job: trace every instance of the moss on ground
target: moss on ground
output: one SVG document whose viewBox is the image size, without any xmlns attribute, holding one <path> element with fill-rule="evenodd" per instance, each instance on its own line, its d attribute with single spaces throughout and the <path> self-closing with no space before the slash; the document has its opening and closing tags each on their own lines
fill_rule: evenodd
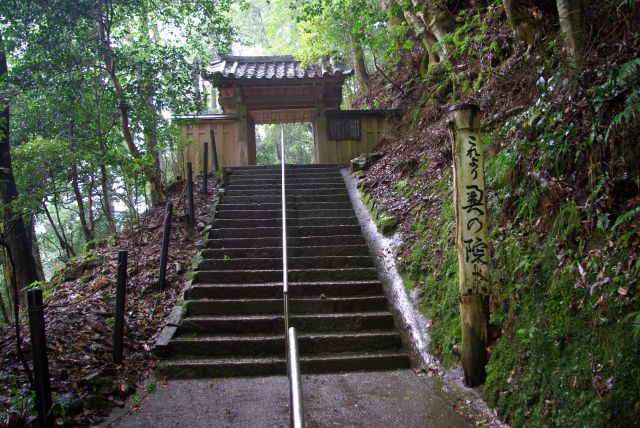
<svg viewBox="0 0 640 428">
<path fill-rule="evenodd" d="M 491 333 L 499 338 L 492 346 L 487 379 L 483 393 L 489 404 L 496 407 L 501 415 L 515 426 L 626 426 L 640 416 L 640 354 L 638 350 L 638 328 L 634 328 L 640 309 L 638 300 L 625 298 L 626 286 L 633 278 L 620 273 L 622 265 L 635 259 L 633 246 L 618 246 L 607 233 L 602 233 L 599 239 L 581 240 L 576 232 L 580 219 L 575 203 L 564 203 L 550 222 L 554 233 L 540 234 L 532 232 L 533 225 L 525 219 L 510 222 L 505 211 L 498 209 L 499 201 L 494 200 L 489 202 L 494 208 L 492 224 L 507 224 L 501 228 L 493 228 L 491 239 L 494 245 Z M 452 346 L 460 343 L 457 265 L 454 225 L 455 217 L 450 189 L 450 176 L 446 176 L 432 186 L 442 202 L 437 214 L 425 216 L 419 211 L 412 229 L 418 238 L 400 264 L 408 288 L 420 288 L 420 307 L 432 320 L 432 351 L 447 366 L 458 364 L 458 358 L 452 351 Z"/>
</svg>

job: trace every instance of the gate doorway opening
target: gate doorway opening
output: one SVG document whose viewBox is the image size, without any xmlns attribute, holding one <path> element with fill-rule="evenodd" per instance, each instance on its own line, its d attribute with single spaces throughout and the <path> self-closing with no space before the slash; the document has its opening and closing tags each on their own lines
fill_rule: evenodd
<svg viewBox="0 0 640 428">
<path fill-rule="evenodd" d="M 295 123 L 286 123 L 282 125 L 284 131 L 285 153 L 285 163 L 290 164 L 309 164 L 314 163 L 314 142 L 313 127 L 311 122 L 299 122 Z M 262 124 L 256 126 L 256 165 L 272 165 L 280 163 L 280 150 L 281 128 L 281 124 Z"/>
</svg>

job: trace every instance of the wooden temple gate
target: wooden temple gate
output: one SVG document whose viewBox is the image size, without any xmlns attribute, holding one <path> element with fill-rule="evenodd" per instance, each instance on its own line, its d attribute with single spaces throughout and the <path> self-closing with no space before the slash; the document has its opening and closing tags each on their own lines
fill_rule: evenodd
<svg viewBox="0 0 640 428">
<path fill-rule="evenodd" d="M 371 152 L 379 142 L 383 133 L 390 128 L 392 119 L 388 112 L 369 110 L 345 111 L 339 110 L 342 99 L 342 84 L 353 72 L 332 63 L 321 63 L 313 66 L 303 67 L 290 56 L 274 56 L 254 57 L 224 56 L 212 63 L 210 78 L 212 85 L 218 89 L 222 114 L 204 114 L 178 117 L 182 140 L 188 142 L 179 153 L 179 164 L 182 170 L 188 161 L 195 166 L 202 164 L 202 143 L 210 141 L 210 131 L 214 130 L 220 166 L 256 165 L 256 125 L 301 122 L 313 123 L 314 145 L 314 162 L 345 164 L 358 155 Z"/>
</svg>

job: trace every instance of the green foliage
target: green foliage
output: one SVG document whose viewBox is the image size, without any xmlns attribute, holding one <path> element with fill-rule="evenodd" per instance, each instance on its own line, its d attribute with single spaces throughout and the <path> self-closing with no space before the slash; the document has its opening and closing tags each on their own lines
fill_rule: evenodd
<svg viewBox="0 0 640 428">
<path fill-rule="evenodd" d="M 599 112 L 605 104 L 618 97 L 624 97 L 624 104 L 622 110 L 614 115 L 608 128 L 606 138 L 608 138 L 609 134 L 617 129 L 636 121 L 640 113 L 640 58 L 636 58 L 622 64 L 614 69 L 611 74 L 609 81 L 597 88 L 598 97 L 596 98 L 597 108 Z"/>
<path fill-rule="evenodd" d="M 503 325 L 504 334 L 492 353 L 484 395 L 515 426 L 538 426 L 552 423 L 552 426 L 616 426 L 629 419 L 637 397 L 624 395 L 635 388 L 627 379 L 637 377 L 640 370 L 639 360 L 632 337 L 632 333 L 617 315 L 624 309 L 617 303 L 597 305 L 601 293 L 590 293 L 589 288 L 576 285 L 577 272 L 570 263 L 559 262 L 555 239 L 551 237 L 541 244 L 536 239 L 522 239 L 521 227 L 509 231 L 496 253 L 497 275 L 496 313 L 492 316 L 492 323 Z M 596 261 L 588 267 L 587 277 L 592 278 L 603 268 L 602 263 Z M 532 268 L 524 269 L 516 260 L 526 255 L 530 259 Z M 573 213 L 576 209 L 567 203 L 561 212 Z M 556 224 L 566 222 L 557 219 Z M 572 213 L 562 218 L 573 217 Z"/>
<path fill-rule="evenodd" d="M 88 254 L 86 253 L 91 253 L 96 247 L 96 242 L 95 240 L 91 240 L 87 242 L 86 243 L 83 248 L 83 253 Z"/>
<path fill-rule="evenodd" d="M 580 216 L 578 207 L 574 201 L 565 201 L 561 206 L 555 219 L 553 227 L 553 233 L 557 236 L 564 236 L 571 239 L 580 227 Z"/>
<path fill-rule="evenodd" d="M 441 195 L 443 203 L 437 216 L 430 211 L 426 216 L 426 207 L 419 206 L 416 216 L 416 221 L 412 226 L 412 231 L 418 236 L 418 240 L 409 251 L 407 257 L 398 261 L 403 277 L 420 289 L 420 306 L 429 316 L 434 323 L 430 332 L 432 343 L 432 351 L 449 367 L 458 360 L 452 351 L 452 346 L 460 344 L 461 337 L 459 313 L 457 268 L 457 253 L 455 245 L 455 215 L 452 197 L 449 193 L 451 177 L 448 173 L 430 187 L 429 191 Z"/>
<path fill-rule="evenodd" d="M 42 281 L 35 281 L 28 286 L 28 288 L 33 289 L 38 288 L 42 290 L 43 296 L 43 300 L 47 302 L 52 302 L 55 298 L 55 286 L 53 283 L 49 283 Z"/>
<path fill-rule="evenodd" d="M 628 222 L 635 217 L 640 213 L 640 206 L 638 206 L 634 208 L 619 216 L 614 223 L 611 229 L 614 231 L 620 226 Z"/>
<path fill-rule="evenodd" d="M 284 130 L 285 150 L 286 163 L 291 164 L 308 164 L 313 163 L 313 149 L 314 145 L 312 128 L 310 123 L 292 123 L 283 125 Z M 256 128 L 256 156 L 258 165 L 271 165 L 280 163 L 280 153 L 281 129 L 280 125 L 262 125 Z"/>
</svg>

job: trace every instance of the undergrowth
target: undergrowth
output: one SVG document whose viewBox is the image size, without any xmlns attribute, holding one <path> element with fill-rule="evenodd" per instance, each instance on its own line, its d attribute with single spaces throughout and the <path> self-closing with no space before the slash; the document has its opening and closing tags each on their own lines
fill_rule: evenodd
<svg viewBox="0 0 640 428">
<path fill-rule="evenodd" d="M 490 405 L 495 406 L 502 417 L 515 426 L 640 426 L 640 222 L 640 180 L 638 142 L 640 134 L 637 123 L 640 107 L 640 58 L 625 58 L 607 68 L 597 64 L 577 77 L 570 68 L 563 68 L 556 38 L 547 35 L 538 48 L 544 53 L 519 59 L 532 62 L 536 69 L 535 100 L 505 120 L 485 123 L 483 128 L 493 261 L 488 377 L 482 392 Z M 436 195 L 436 207 L 431 201 L 419 203 L 411 212 L 408 240 L 401 253 L 400 267 L 407 286 L 419 292 L 421 308 L 432 318 L 432 351 L 448 367 L 458 364 L 454 349 L 460 342 L 457 264 L 451 174 L 448 170 L 425 188 L 421 172 L 407 173 L 394 185 L 396 194 L 404 197 L 417 193 Z M 485 80 L 505 61 L 505 49 L 485 34 L 492 24 L 479 14 L 461 16 L 466 21 L 444 40 L 454 62 L 464 60 L 473 71 L 457 72 L 452 64 L 446 64 L 447 78 L 455 85 L 448 97 L 452 102 L 484 89 Z M 419 123 L 420 112 L 418 107 L 405 116 L 412 123 Z M 415 169 L 420 171 L 431 159 L 420 159 Z M 491 20 L 499 18 L 490 7 Z M 493 94 L 499 98 L 510 94 Z"/>
</svg>

